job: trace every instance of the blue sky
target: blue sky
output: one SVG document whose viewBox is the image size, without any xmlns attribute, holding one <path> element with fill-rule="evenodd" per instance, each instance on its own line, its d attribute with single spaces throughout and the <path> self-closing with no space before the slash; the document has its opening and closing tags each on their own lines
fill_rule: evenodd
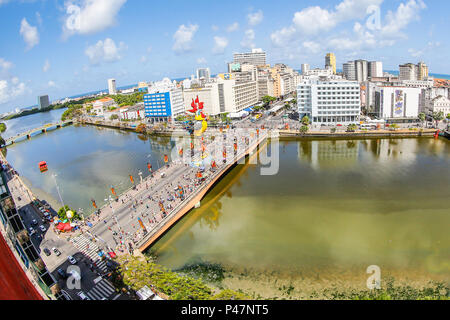
<svg viewBox="0 0 450 320">
<path fill-rule="evenodd" d="M 317 0 L 237 1 L 197 0 L 191 1 L 109 0 L 0 0 L 0 113 L 36 104 L 38 94 L 50 94 L 50 100 L 106 88 L 108 78 L 116 78 L 118 87 L 142 81 L 158 80 L 164 77 L 177 78 L 194 74 L 197 67 L 209 66 L 212 73 L 226 72 L 226 62 L 232 61 L 232 54 L 260 47 L 267 51 L 269 63 L 283 62 L 297 69 L 305 62 L 314 67 L 323 67 L 325 54 L 330 51 L 336 54 L 339 69 L 348 60 L 358 58 L 383 61 L 385 70 L 397 70 L 400 63 L 426 61 L 432 73 L 450 74 L 448 34 L 450 2 L 446 0 Z"/>
</svg>

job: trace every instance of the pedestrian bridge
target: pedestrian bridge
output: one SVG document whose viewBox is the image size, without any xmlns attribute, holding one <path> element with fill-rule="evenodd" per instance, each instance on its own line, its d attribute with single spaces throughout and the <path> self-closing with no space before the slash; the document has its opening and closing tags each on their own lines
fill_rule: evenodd
<svg viewBox="0 0 450 320">
<path fill-rule="evenodd" d="M 55 123 L 46 124 L 37 128 L 32 129 L 22 133 L 20 133 L 14 136 L 7 139 L 5 139 L 5 145 L 3 146 L 8 146 L 20 141 L 24 140 L 28 140 L 35 136 L 45 133 L 48 131 L 55 130 L 71 124 L 73 124 L 73 120 L 66 120 L 68 121 L 63 121 Z"/>
<path fill-rule="evenodd" d="M 205 181 L 205 183 L 192 194 L 188 196 L 185 200 L 172 210 L 172 212 L 165 218 L 161 221 L 137 243 L 137 247 L 140 252 L 144 252 L 150 247 L 164 234 L 202 200 L 207 193 L 215 184 L 219 180 L 237 163 L 243 158 L 254 153 L 262 144 L 266 142 L 268 138 L 268 134 L 267 130 L 260 132 L 256 140 L 233 158 L 227 165 L 223 166 Z"/>
</svg>

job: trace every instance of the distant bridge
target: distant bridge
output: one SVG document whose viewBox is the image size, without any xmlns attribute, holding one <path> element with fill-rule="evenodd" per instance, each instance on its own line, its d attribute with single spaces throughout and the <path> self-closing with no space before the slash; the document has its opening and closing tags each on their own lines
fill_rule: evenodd
<svg viewBox="0 0 450 320">
<path fill-rule="evenodd" d="M 5 146 L 8 146 L 13 144 L 19 141 L 27 139 L 30 139 L 35 136 L 39 135 L 48 131 L 54 130 L 68 125 L 73 124 L 73 120 L 66 120 L 68 121 L 64 121 L 55 123 L 46 124 L 37 128 L 32 129 L 22 133 L 20 133 L 14 136 L 7 139 L 5 139 Z"/>
</svg>

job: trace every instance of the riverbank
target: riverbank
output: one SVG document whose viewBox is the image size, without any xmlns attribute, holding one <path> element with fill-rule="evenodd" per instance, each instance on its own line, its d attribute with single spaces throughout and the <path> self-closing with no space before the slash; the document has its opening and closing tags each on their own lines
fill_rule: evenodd
<svg viewBox="0 0 450 320">
<path fill-rule="evenodd" d="M 276 300 L 318 300 L 329 299 L 329 293 L 340 292 L 348 293 L 367 290 L 367 280 L 371 275 L 366 273 L 367 266 L 362 265 L 358 266 L 346 267 L 335 265 L 317 268 L 299 267 L 288 269 L 272 269 L 268 271 L 261 268 L 245 268 L 228 265 L 212 265 L 217 269 L 221 269 L 222 277 L 219 281 L 210 281 L 216 277 L 220 277 L 213 272 L 206 276 L 204 272 L 188 272 L 184 271 L 180 273 L 200 278 L 217 289 L 234 289 L 238 288 L 253 299 Z M 432 283 L 440 283 L 448 287 L 450 283 L 446 274 L 429 274 L 425 270 L 417 268 L 381 268 L 381 289 L 386 289 L 390 281 L 394 281 L 396 287 L 409 287 L 415 290 L 419 290 L 432 287 Z M 190 269 L 197 270 L 192 265 Z"/>
</svg>

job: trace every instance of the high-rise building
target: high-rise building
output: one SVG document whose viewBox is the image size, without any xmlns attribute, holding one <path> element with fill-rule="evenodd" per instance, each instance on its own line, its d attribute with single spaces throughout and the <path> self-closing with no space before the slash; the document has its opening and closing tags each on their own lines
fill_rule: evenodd
<svg viewBox="0 0 450 320">
<path fill-rule="evenodd" d="M 325 68 L 330 67 L 332 68 L 333 72 L 333 74 L 336 74 L 336 56 L 332 53 L 328 53 L 325 58 Z"/>
<path fill-rule="evenodd" d="M 379 78 L 383 77 L 383 66 L 382 62 L 378 61 L 373 61 L 369 62 L 369 67 L 368 65 L 369 72 L 368 76 L 371 78 L 375 78 L 375 77 Z"/>
<path fill-rule="evenodd" d="M 202 79 L 209 83 L 210 79 L 210 69 L 208 68 L 200 68 L 198 69 L 197 70 L 197 78 L 198 80 Z"/>
<path fill-rule="evenodd" d="M 418 78 L 418 74 L 417 76 L 418 70 L 417 66 L 411 63 L 407 63 L 399 66 L 399 80 L 417 80 Z"/>
<path fill-rule="evenodd" d="M 355 63 L 354 61 L 350 61 L 348 62 L 343 64 L 343 72 L 346 79 L 352 81 L 356 81 L 356 74 Z"/>
<path fill-rule="evenodd" d="M 310 65 L 308 64 L 302 64 L 301 67 L 302 75 L 306 75 L 306 74 L 310 69 Z"/>
<path fill-rule="evenodd" d="M 418 74 L 417 72 L 418 79 L 416 80 L 426 80 L 429 76 L 429 70 L 427 65 L 423 62 L 419 62 L 417 66 L 418 70 Z"/>
<path fill-rule="evenodd" d="M 375 108 L 374 112 L 376 117 L 386 119 L 417 119 L 419 113 L 421 89 L 419 88 L 413 88 L 397 86 L 398 87 L 384 86 L 377 86 L 375 89 Z"/>
<path fill-rule="evenodd" d="M 38 96 L 38 105 L 40 109 L 43 109 L 49 107 L 50 103 L 49 101 L 49 97 L 48 95 Z"/>
<path fill-rule="evenodd" d="M 116 84 L 116 80 L 114 79 L 108 79 L 108 86 L 109 94 L 112 95 L 116 95 L 117 93 Z"/>
<path fill-rule="evenodd" d="M 266 52 L 265 52 L 261 49 L 252 49 L 252 52 L 248 53 L 235 53 L 234 56 L 234 63 L 238 63 L 242 64 L 246 63 L 251 64 L 255 66 L 259 66 L 266 65 Z"/>
<path fill-rule="evenodd" d="M 184 102 L 183 93 L 182 89 L 176 88 L 172 88 L 165 91 L 146 94 L 144 96 L 145 116 L 155 121 L 172 121 L 179 115 L 184 114 Z"/>
<path fill-rule="evenodd" d="M 361 109 L 360 94 L 360 86 L 358 82 L 339 79 L 330 79 L 324 81 L 315 79 L 313 80 L 305 80 L 299 83 L 297 87 L 297 91 L 298 111 L 301 119 L 305 116 L 309 117 L 312 123 L 341 124 L 357 123 L 359 121 Z"/>
<path fill-rule="evenodd" d="M 368 61 L 366 60 L 357 60 L 355 61 L 356 81 L 360 82 L 367 81 L 368 79 L 369 72 Z"/>
</svg>

